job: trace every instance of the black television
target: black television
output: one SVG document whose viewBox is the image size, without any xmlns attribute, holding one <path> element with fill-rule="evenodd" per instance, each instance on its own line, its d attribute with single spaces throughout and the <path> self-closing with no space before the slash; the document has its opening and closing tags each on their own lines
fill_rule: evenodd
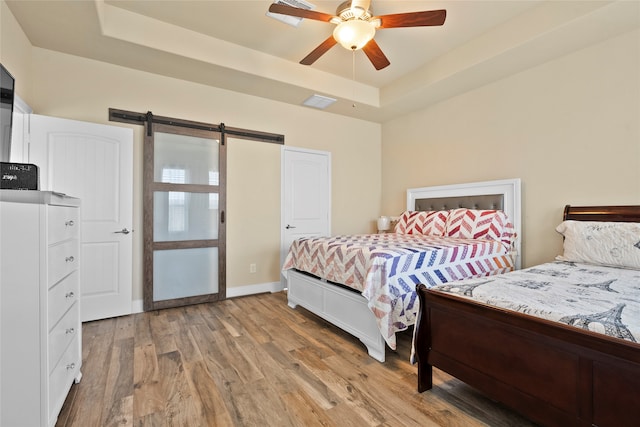
<svg viewBox="0 0 640 427">
<path fill-rule="evenodd" d="M 13 111 L 14 105 L 15 79 L 1 63 L 0 65 L 0 150 L 0 162 L 9 162 L 11 150 L 12 126 Z"/>
</svg>

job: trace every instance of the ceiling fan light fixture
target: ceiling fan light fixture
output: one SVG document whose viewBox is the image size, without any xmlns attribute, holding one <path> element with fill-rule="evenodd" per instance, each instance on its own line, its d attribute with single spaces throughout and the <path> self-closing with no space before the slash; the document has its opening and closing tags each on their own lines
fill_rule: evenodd
<svg viewBox="0 0 640 427">
<path fill-rule="evenodd" d="M 353 19 L 341 23 L 334 29 L 333 36 L 337 42 L 341 44 L 345 49 L 352 50 L 358 50 L 363 48 L 375 35 L 375 27 L 367 21 L 357 19 Z"/>
</svg>

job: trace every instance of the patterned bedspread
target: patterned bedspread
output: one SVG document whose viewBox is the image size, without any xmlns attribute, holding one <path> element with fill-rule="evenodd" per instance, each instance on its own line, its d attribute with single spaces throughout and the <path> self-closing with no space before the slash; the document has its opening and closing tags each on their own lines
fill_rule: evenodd
<svg viewBox="0 0 640 427">
<path fill-rule="evenodd" d="M 430 286 L 473 277 L 484 277 L 513 270 L 513 260 L 504 244 L 494 240 L 471 240 L 442 237 L 388 233 L 299 239 L 293 242 L 284 263 L 283 270 L 294 269 L 310 273 L 327 281 L 342 284 L 361 292 L 375 316 L 382 335 L 390 348 L 396 349 L 395 333 L 406 329 L 415 322 L 418 309 L 418 303 L 415 288 L 418 282 Z"/>
<path fill-rule="evenodd" d="M 599 266 L 567 262 L 552 262 L 498 276 L 442 285 L 432 289 L 457 295 L 491 305 L 520 312 L 634 342 L 640 342 L 640 270 Z"/>
</svg>

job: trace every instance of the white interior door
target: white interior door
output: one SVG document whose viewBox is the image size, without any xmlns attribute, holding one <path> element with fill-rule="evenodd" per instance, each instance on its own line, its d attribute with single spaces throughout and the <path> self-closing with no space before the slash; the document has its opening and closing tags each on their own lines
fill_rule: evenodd
<svg viewBox="0 0 640 427">
<path fill-rule="evenodd" d="M 133 222 L 132 194 L 133 170 L 133 133 L 131 129 L 36 115 L 31 116 L 31 141 L 29 161 L 40 167 L 40 188 L 64 193 L 81 199 L 81 316 L 82 322 L 129 314 L 132 310 L 132 239 L 131 230 Z"/>
<path fill-rule="evenodd" d="M 301 149 L 282 146 L 282 194 L 281 198 L 282 208 L 281 261 L 281 267 L 292 242 L 298 238 L 316 236 L 327 236 L 331 234 L 331 158 L 329 152 Z M 285 279 L 281 276 L 281 283 L 286 287 Z"/>
</svg>

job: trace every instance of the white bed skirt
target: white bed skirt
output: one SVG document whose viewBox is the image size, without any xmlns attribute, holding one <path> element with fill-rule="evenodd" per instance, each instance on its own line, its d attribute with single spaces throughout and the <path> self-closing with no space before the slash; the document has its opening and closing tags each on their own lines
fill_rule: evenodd
<svg viewBox="0 0 640 427">
<path fill-rule="evenodd" d="M 357 293 L 329 283 L 321 279 L 292 270 L 287 270 L 288 304 L 292 309 L 299 305 L 337 326 L 356 337 L 366 346 L 369 356 L 381 362 L 385 362 L 385 350 L 386 344 L 380 332 L 374 315 L 368 307 L 366 299 Z"/>
</svg>

